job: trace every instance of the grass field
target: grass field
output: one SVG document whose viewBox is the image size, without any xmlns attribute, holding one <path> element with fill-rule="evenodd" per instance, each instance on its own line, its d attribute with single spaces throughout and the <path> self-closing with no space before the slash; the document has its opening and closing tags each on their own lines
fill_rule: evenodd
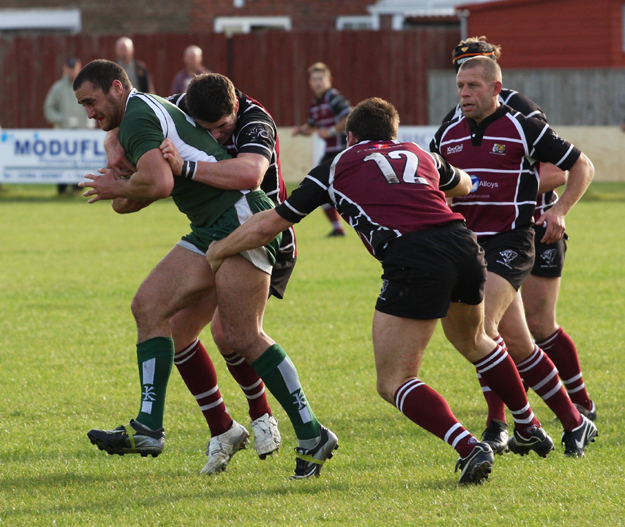
<svg viewBox="0 0 625 527">
<path fill-rule="evenodd" d="M 373 307 L 380 284 L 380 268 L 351 231 L 346 239 L 325 239 L 329 226 L 319 211 L 298 226 L 299 260 L 285 300 L 269 302 L 266 317 L 267 332 L 285 347 L 296 364 L 316 415 L 339 435 L 341 447 L 317 480 L 292 482 L 294 435 L 282 410 L 274 403 L 285 443 L 279 455 L 261 462 L 251 449 L 235 455 L 226 473 L 211 477 L 200 476 L 208 435 L 204 420 L 174 368 L 170 383 L 166 416 L 167 448 L 158 458 L 108 456 L 90 444 L 85 433 L 91 428 L 113 428 L 136 416 L 139 400 L 134 323 L 128 306 L 141 280 L 189 227 L 170 201 L 157 203 L 137 214 L 117 217 L 106 204 L 86 205 L 82 197 L 58 199 L 52 187 L 3 187 L 0 198 L 0 526 L 215 526 L 219 525 L 472 526 L 612 526 L 625 524 L 625 389 L 623 358 L 625 269 L 625 185 L 592 185 L 587 199 L 579 203 L 566 221 L 571 239 L 559 305 L 559 321 L 578 344 L 587 386 L 598 407 L 599 437 L 583 459 L 564 459 L 561 446 L 547 458 L 498 456 L 491 479 L 483 486 L 459 488 L 453 469 L 457 456 L 451 448 L 417 427 L 376 395 L 370 329 Z M 423 362 L 420 377 L 445 396 L 459 419 L 476 435 L 484 429 L 485 405 L 472 367 L 458 355 L 437 331 Z M 246 403 L 205 333 L 203 339 L 215 361 L 222 393 L 234 418 L 247 425 Z M 532 407 L 556 442 L 562 430 L 546 406 L 532 393 Z"/>
</svg>

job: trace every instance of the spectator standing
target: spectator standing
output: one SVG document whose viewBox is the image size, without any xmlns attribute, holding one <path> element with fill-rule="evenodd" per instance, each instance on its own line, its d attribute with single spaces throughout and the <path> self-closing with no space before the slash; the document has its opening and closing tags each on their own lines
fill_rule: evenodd
<svg viewBox="0 0 625 527">
<path fill-rule="evenodd" d="M 171 93 L 176 94 L 185 93 L 191 80 L 198 75 L 211 72 L 202 64 L 203 58 L 202 49 L 195 45 L 191 45 L 186 48 L 183 55 L 184 68 L 177 73 L 174 78 L 172 84 Z"/>
<path fill-rule="evenodd" d="M 319 164 L 333 159 L 339 153 L 345 149 L 347 144 L 347 137 L 345 133 L 347 118 L 351 108 L 350 102 L 337 90 L 332 87 L 332 79 L 331 72 L 328 66 L 321 62 L 317 62 L 308 68 L 309 83 L 315 97 L 310 106 L 310 115 L 308 121 L 293 130 L 293 135 L 312 135 L 315 131 L 325 142 L 325 152 Z M 328 236 L 341 236 L 345 235 L 339 216 L 335 208 L 325 203 L 322 207 L 333 228 Z"/>
<path fill-rule="evenodd" d="M 131 39 L 127 37 L 122 37 L 117 40 L 115 45 L 116 61 L 126 72 L 131 83 L 138 91 L 146 93 L 155 93 L 153 82 L 148 69 L 145 63 L 134 58 L 134 45 Z"/>
<path fill-rule="evenodd" d="M 62 78 L 55 82 L 50 89 L 47 94 L 44 105 L 44 113 L 46 120 L 56 128 L 63 129 L 85 129 L 94 127 L 94 122 L 90 120 L 84 108 L 77 104 L 72 85 L 74 79 L 82 67 L 80 60 L 76 58 L 68 58 L 63 65 L 62 72 Z M 58 193 L 62 194 L 66 193 L 68 184 L 62 183 L 58 185 Z M 71 187 L 75 190 L 80 190 L 77 184 Z"/>
</svg>

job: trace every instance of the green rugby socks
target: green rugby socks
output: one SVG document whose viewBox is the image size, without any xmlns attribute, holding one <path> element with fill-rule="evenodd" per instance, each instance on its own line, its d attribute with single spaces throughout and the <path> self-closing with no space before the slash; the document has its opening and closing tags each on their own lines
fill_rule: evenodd
<svg viewBox="0 0 625 527">
<path fill-rule="evenodd" d="M 257 359 L 250 364 L 262 379 L 269 390 L 282 406 L 288 415 L 295 430 L 296 435 L 299 440 L 318 438 L 320 434 L 318 422 L 306 398 L 300 383 L 299 377 L 296 369 L 283 348 L 279 344 L 275 344 L 270 347 Z"/>
<path fill-rule="evenodd" d="M 163 419 L 167 385 L 172 368 L 175 350 L 173 339 L 164 337 L 156 337 L 137 344 L 137 354 L 142 393 L 141 398 L 141 408 L 136 420 L 152 430 L 157 430 L 163 426 Z"/>
</svg>

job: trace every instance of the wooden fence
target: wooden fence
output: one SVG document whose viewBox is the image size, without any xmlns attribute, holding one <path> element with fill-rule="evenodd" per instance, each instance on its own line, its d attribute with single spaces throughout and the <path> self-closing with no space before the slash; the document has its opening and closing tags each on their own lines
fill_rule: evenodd
<svg viewBox="0 0 625 527">
<path fill-rule="evenodd" d="M 552 70 L 510 70 L 503 70 L 503 83 L 506 88 L 517 90 L 534 100 L 544 110 L 551 125 L 572 126 L 612 126 L 621 124 L 625 116 L 625 69 L 593 69 L 571 70 L 564 69 Z M 441 120 L 458 102 L 453 72 L 430 70 L 428 83 L 429 101 L 428 105 L 430 124 L 439 124 Z"/>
<path fill-rule="evenodd" d="M 404 124 L 421 125 L 428 124 L 428 70 L 448 68 L 451 76 L 450 52 L 459 40 L 458 30 L 451 28 L 424 28 L 411 31 L 338 31 L 268 32 L 235 36 L 230 39 L 221 34 L 179 34 L 129 35 L 134 43 L 136 57 L 146 63 L 153 75 L 156 93 L 168 96 L 173 76 L 182 68 L 182 54 L 186 45 L 195 44 L 203 48 L 205 65 L 214 71 L 228 75 L 237 87 L 263 103 L 281 126 L 291 126 L 305 121 L 311 96 L 307 80 L 306 68 L 315 61 L 325 61 L 332 69 L 335 86 L 354 103 L 371 96 L 387 98 L 397 106 Z M 39 128 L 49 126 L 43 116 L 43 105 L 48 88 L 60 77 L 62 65 L 67 57 L 79 57 L 84 63 L 97 58 L 114 59 L 114 44 L 119 35 L 94 35 L 81 34 L 70 36 L 57 35 L 0 37 L 0 126 L 7 128 Z"/>
</svg>

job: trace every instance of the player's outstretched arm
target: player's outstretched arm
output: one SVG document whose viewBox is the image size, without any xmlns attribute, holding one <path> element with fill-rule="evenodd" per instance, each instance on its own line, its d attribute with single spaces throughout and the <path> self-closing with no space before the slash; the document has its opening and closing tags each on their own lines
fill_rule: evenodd
<svg viewBox="0 0 625 527">
<path fill-rule="evenodd" d="M 459 197 L 468 195 L 471 191 L 472 187 L 472 182 L 471 178 L 465 171 L 460 169 L 456 167 L 453 167 L 459 177 L 459 181 L 457 185 L 452 188 L 445 191 L 446 197 Z"/>
<path fill-rule="evenodd" d="M 116 198 L 112 200 L 112 207 L 115 212 L 119 214 L 127 214 L 137 212 L 150 205 L 154 201 L 141 201 L 131 200 L 124 198 Z"/>
<path fill-rule="evenodd" d="M 269 166 L 269 160 L 260 154 L 250 153 L 239 153 L 236 158 L 223 160 L 217 162 L 201 161 L 191 165 L 183 160 L 176 147 L 169 139 L 165 139 L 159 147 L 164 157 L 169 163 L 175 176 L 192 176 L 193 180 L 216 188 L 228 190 L 247 190 L 255 188 L 260 185 Z M 190 169 L 193 173 L 189 174 Z"/>
<path fill-rule="evenodd" d="M 211 244 L 207 252 L 207 260 L 213 271 L 216 273 L 224 259 L 244 251 L 260 247 L 266 245 L 270 242 L 279 234 L 293 225 L 293 223 L 288 221 L 283 218 L 273 209 L 255 214 L 241 226 L 236 229 L 227 237 Z"/>
<path fill-rule="evenodd" d="M 564 191 L 555 205 L 545 212 L 537 221 L 539 225 L 546 222 L 546 233 L 541 241 L 544 243 L 554 243 L 561 239 L 564 234 L 565 228 L 565 224 L 564 217 L 572 208 L 583 195 L 592 180 L 594 176 L 594 166 L 588 157 L 582 153 L 569 172 L 568 180 Z"/>
<path fill-rule="evenodd" d="M 80 187 L 92 189 L 84 193 L 85 197 L 90 197 L 89 204 L 102 200 L 113 200 L 117 198 L 124 198 L 139 201 L 152 201 L 168 197 L 173 189 L 173 176 L 169 165 L 162 156 L 160 150 L 155 148 L 142 155 L 137 164 L 137 170 L 130 179 L 121 178 L 113 169 L 100 169 L 98 174 L 86 174 L 85 178 L 89 180 L 79 183 Z"/>
<path fill-rule="evenodd" d="M 313 134 L 317 129 L 316 127 L 312 126 L 308 123 L 304 123 L 304 124 L 294 128 L 292 132 L 292 136 L 302 135 L 307 136 L 309 136 Z"/>
</svg>

